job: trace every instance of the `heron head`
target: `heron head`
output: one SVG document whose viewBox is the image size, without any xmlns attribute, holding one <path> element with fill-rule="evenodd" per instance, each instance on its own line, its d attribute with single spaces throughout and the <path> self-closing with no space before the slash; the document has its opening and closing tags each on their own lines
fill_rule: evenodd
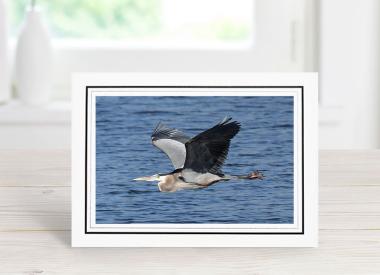
<svg viewBox="0 0 380 275">
<path fill-rule="evenodd" d="M 145 176 L 133 179 L 135 180 L 133 181 L 158 181 L 160 180 L 160 176 L 159 174 L 155 174 L 151 176 Z"/>
</svg>

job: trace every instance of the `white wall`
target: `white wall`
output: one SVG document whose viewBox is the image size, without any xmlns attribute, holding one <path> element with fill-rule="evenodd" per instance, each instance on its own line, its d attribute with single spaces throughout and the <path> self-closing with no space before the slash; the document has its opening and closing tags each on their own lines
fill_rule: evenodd
<svg viewBox="0 0 380 275">
<path fill-rule="evenodd" d="M 321 109 L 322 120 L 320 130 L 320 148 L 354 149 L 363 148 L 380 148 L 380 142 L 380 59 L 380 0 L 366 0 L 362 1 L 356 0 L 321 0 L 320 5 L 320 60 L 319 69 L 320 73 Z"/>
</svg>

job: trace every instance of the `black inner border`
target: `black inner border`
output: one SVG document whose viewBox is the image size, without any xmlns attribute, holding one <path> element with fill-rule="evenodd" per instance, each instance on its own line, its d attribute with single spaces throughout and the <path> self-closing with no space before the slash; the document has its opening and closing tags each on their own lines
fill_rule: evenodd
<svg viewBox="0 0 380 275">
<path fill-rule="evenodd" d="M 226 234 L 245 235 L 304 235 L 304 165 L 304 86 L 237 86 L 232 86 L 86 86 L 85 115 L 85 224 L 85 234 L 201 234 L 208 235 L 219 234 L 226 235 Z M 88 122 L 87 124 L 88 116 L 88 98 L 89 88 L 296 88 L 301 89 L 301 105 L 302 112 L 301 116 L 302 126 L 302 232 L 91 232 L 87 230 L 87 160 L 87 136 Z"/>
</svg>

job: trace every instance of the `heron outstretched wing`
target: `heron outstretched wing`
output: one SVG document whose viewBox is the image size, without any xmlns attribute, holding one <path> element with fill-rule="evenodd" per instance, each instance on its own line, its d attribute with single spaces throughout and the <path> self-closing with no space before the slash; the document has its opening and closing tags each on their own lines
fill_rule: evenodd
<svg viewBox="0 0 380 275">
<path fill-rule="evenodd" d="M 240 131 L 240 124 L 230 118 L 226 118 L 213 127 L 199 134 L 185 143 L 186 151 L 186 157 L 184 165 L 184 169 L 188 168 L 196 172 L 201 173 L 210 172 L 216 174 L 221 173 L 221 168 L 227 156 L 231 139 Z"/>
<path fill-rule="evenodd" d="M 190 138 L 180 131 L 178 129 L 170 128 L 166 126 L 160 122 L 156 127 L 154 131 L 151 136 L 153 145 L 154 145 L 167 155 L 171 161 L 175 169 L 183 168 L 185 161 L 186 155 L 186 151 L 185 144 Z"/>
</svg>

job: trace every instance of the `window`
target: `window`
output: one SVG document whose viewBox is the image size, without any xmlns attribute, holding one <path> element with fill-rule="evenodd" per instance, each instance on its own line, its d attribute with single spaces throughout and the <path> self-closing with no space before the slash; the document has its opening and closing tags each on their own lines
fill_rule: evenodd
<svg viewBox="0 0 380 275">
<path fill-rule="evenodd" d="M 79 43 L 91 40 L 100 41 L 113 41 L 113 43 L 123 43 L 127 45 L 152 45 L 158 47 L 192 48 L 197 47 L 213 48 L 226 47 L 248 47 L 252 44 L 254 13 L 253 7 L 254 1 L 246 0 L 122 0 L 53 0 L 37 0 L 37 5 L 42 7 L 53 37 L 60 40 L 70 40 Z M 16 34 L 30 1 L 22 0 L 9 0 L 12 33 Z"/>
</svg>

